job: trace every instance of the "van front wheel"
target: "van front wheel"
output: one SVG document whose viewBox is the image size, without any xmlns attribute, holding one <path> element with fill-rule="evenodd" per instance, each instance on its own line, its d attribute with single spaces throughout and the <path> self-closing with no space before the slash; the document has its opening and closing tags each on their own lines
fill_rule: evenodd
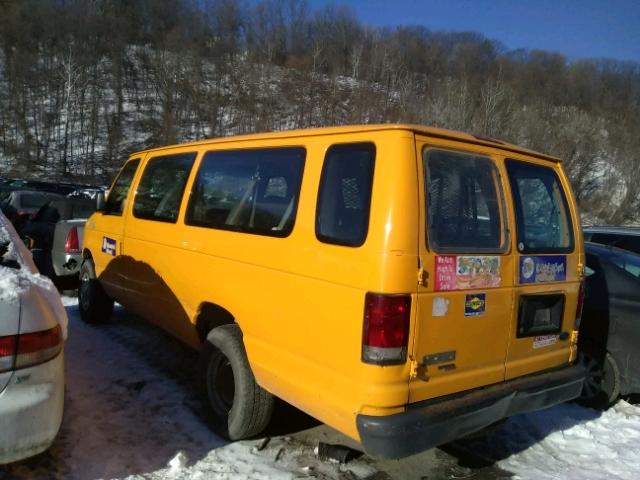
<svg viewBox="0 0 640 480">
<path fill-rule="evenodd" d="M 212 330 L 208 335 L 202 355 L 203 393 L 205 408 L 212 417 L 214 430 L 231 440 L 245 439 L 259 434 L 266 428 L 272 416 L 274 405 L 274 396 L 258 385 L 251 370 L 243 344 L 241 331 L 237 325 L 223 325 Z"/>
<path fill-rule="evenodd" d="M 105 292 L 95 274 L 95 268 L 91 260 L 85 259 L 81 266 L 79 276 L 78 299 L 80 315 L 82 320 L 87 323 L 94 324 L 99 324 L 108 322 L 112 314 L 114 302 Z"/>
</svg>

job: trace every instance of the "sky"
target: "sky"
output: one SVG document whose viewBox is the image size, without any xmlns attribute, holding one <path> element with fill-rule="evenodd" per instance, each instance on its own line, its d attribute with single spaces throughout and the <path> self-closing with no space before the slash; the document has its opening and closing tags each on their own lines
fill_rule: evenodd
<svg viewBox="0 0 640 480">
<path fill-rule="evenodd" d="M 640 0 L 343 0 L 307 0 L 313 9 L 329 4 L 345 4 L 350 6 L 362 23 L 377 26 L 422 25 L 433 31 L 474 31 L 501 42 L 510 50 L 521 48 L 547 50 L 561 53 L 573 60 L 584 58 L 608 58 L 640 62 Z"/>
</svg>

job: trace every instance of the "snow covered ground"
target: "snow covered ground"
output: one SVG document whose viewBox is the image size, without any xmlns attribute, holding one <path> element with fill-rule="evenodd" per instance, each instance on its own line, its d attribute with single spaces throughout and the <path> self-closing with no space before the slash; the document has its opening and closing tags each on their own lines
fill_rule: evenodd
<svg viewBox="0 0 640 480">
<path fill-rule="evenodd" d="M 592 480 L 590 479 L 640 479 L 640 407 L 622 401 L 603 414 L 571 404 L 509 419 L 502 428 L 484 439 L 455 442 L 453 449 L 437 449 L 396 462 L 378 462 L 364 456 L 343 466 L 318 459 L 314 453 L 314 443 L 323 439 L 312 429 L 310 434 L 299 436 L 291 427 L 291 433 L 273 436 L 265 447 L 261 439 L 228 444 L 209 430 L 201 417 L 196 383 L 193 374 L 198 358 L 162 332 L 116 308 L 112 324 L 98 327 L 83 324 L 79 318 L 76 298 L 63 297 L 70 320 L 66 354 L 67 392 L 63 426 L 51 450 L 44 455 L 0 469 L 0 479 L 100 479 L 281 479 L 308 478 L 351 480 L 361 479 L 414 478 L 444 479 L 449 478 L 499 478 Z M 494 465 L 467 467 L 470 459 Z M 287 416 L 280 421 L 287 430 Z"/>
</svg>

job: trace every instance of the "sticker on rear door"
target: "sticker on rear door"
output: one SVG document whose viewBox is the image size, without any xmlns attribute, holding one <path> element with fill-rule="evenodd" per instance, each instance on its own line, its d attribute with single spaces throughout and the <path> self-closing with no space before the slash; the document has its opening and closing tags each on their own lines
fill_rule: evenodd
<svg viewBox="0 0 640 480">
<path fill-rule="evenodd" d="M 563 281 L 566 279 L 566 256 L 559 256 L 526 256 L 520 257 L 520 262 L 519 283 L 521 284 Z"/>
<path fill-rule="evenodd" d="M 533 348 L 536 349 L 545 347 L 550 346 L 556 343 L 558 339 L 558 335 L 546 335 L 544 336 L 540 336 L 534 337 L 533 342 Z"/>
<path fill-rule="evenodd" d="M 441 291 L 499 287 L 501 282 L 500 271 L 500 256 L 436 256 L 435 263 L 435 291 Z"/>
<path fill-rule="evenodd" d="M 116 240 L 107 237 L 103 237 L 102 247 L 101 251 L 109 255 L 114 256 L 116 255 Z"/>
<path fill-rule="evenodd" d="M 486 293 L 478 293 L 476 294 L 467 294 L 465 297 L 464 317 L 475 316 L 480 316 L 484 315 L 486 307 Z"/>
</svg>

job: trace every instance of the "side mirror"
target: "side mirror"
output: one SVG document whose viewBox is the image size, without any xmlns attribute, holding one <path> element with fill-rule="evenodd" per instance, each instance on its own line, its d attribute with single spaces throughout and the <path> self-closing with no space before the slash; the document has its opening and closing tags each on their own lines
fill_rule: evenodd
<svg viewBox="0 0 640 480">
<path fill-rule="evenodd" d="M 104 212 L 106 203 L 105 200 L 105 193 L 103 192 L 98 192 L 96 195 L 96 211 L 100 212 Z"/>
</svg>

